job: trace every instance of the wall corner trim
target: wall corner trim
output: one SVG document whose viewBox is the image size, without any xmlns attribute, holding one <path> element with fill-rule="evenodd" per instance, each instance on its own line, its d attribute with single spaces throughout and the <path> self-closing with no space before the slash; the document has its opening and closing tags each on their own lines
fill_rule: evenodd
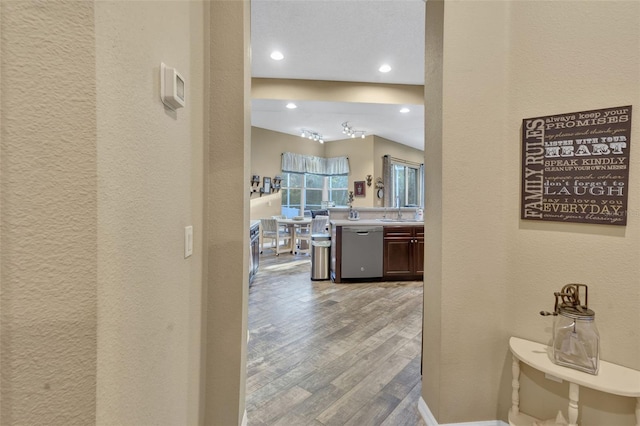
<svg viewBox="0 0 640 426">
<path fill-rule="evenodd" d="M 421 396 L 418 403 L 418 410 L 423 420 L 427 426 L 508 426 L 508 424 L 502 421 L 498 420 L 483 421 L 477 422 L 453 423 L 439 425 L 426 403 Z"/>
</svg>

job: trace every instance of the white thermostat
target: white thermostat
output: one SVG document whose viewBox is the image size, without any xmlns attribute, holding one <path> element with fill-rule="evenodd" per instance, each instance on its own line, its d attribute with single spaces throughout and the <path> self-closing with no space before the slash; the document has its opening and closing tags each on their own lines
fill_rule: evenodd
<svg viewBox="0 0 640 426">
<path fill-rule="evenodd" d="M 160 70 L 161 94 L 161 99 L 164 104 L 171 109 L 174 110 L 185 106 L 185 81 L 181 74 L 174 68 L 168 67 L 163 63 L 161 63 Z"/>
</svg>

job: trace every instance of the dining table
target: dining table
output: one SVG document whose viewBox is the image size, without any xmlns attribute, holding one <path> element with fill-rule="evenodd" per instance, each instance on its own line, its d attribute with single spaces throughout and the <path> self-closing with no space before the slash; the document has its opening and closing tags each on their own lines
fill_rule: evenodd
<svg viewBox="0 0 640 426">
<path fill-rule="evenodd" d="M 311 217 L 304 217 L 299 219 L 293 218 L 277 218 L 278 225 L 282 225 L 286 226 L 288 230 L 291 235 L 291 253 L 295 252 L 295 247 L 297 247 L 297 240 L 296 233 L 303 227 L 307 227 L 311 225 L 312 219 Z"/>
</svg>

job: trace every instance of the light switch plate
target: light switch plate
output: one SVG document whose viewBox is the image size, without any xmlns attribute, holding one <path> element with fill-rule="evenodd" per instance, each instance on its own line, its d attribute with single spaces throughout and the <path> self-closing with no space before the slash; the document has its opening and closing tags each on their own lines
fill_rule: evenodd
<svg viewBox="0 0 640 426">
<path fill-rule="evenodd" d="M 184 257 L 186 258 L 190 257 L 193 253 L 193 226 L 187 226 L 185 227 L 184 238 Z"/>
</svg>

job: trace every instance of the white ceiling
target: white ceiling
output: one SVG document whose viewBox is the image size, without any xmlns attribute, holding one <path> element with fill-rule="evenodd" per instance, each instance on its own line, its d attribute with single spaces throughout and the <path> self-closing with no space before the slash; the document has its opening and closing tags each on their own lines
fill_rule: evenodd
<svg viewBox="0 0 640 426">
<path fill-rule="evenodd" d="M 423 0 L 252 0 L 251 23 L 252 77 L 268 78 L 301 79 L 420 85 L 424 84 L 424 15 L 425 4 Z M 299 135 L 303 128 L 323 134 L 325 141 L 344 139 L 341 123 L 347 121 L 356 129 L 420 149 L 424 147 L 424 105 L 411 105 L 409 114 L 398 113 L 402 105 L 297 101 L 298 109 L 290 110 L 285 108 L 285 100 L 252 100 L 252 125 L 289 134 Z M 270 59 L 272 50 L 280 50 L 286 56 L 281 62 Z M 393 68 L 388 74 L 380 73 L 377 68 L 386 62 Z"/>
</svg>

